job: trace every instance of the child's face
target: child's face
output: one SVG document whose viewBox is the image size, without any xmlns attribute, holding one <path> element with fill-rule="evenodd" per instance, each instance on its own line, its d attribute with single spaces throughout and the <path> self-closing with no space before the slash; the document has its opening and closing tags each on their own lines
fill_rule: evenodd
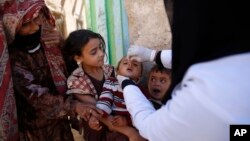
<svg viewBox="0 0 250 141">
<path fill-rule="evenodd" d="M 123 57 L 122 60 L 121 60 L 119 65 L 117 71 L 118 74 L 126 76 L 132 79 L 133 80 L 138 81 L 140 79 L 142 71 L 142 67 L 141 63 L 134 60 L 130 60 L 125 57 Z"/>
<path fill-rule="evenodd" d="M 88 43 L 83 47 L 82 51 L 81 56 L 77 56 L 77 60 L 75 61 L 80 61 L 83 66 L 100 67 L 104 65 L 104 58 L 105 54 L 102 46 L 101 45 L 100 39 L 96 38 L 91 38 Z"/>
<path fill-rule="evenodd" d="M 170 85 L 170 76 L 167 74 L 163 72 L 158 71 L 154 71 L 150 73 L 148 84 L 149 93 L 153 99 L 159 100 L 163 100 L 162 99 L 167 91 Z"/>
</svg>

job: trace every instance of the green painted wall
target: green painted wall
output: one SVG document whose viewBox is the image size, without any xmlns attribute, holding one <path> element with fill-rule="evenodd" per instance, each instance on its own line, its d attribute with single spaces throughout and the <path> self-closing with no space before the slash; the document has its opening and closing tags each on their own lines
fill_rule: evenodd
<svg viewBox="0 0 250 141">
<path fill-rule="evenodd" d="M 123 0 L 84 0 L 86 18 L 87 28 L 99 33 L 103 36 L 106 43 L 107 62 L 106 63 L 116 66 L 118 62 L 126 53 L 127 49 L 129 45 L 128 22 Z"/>
</svg>

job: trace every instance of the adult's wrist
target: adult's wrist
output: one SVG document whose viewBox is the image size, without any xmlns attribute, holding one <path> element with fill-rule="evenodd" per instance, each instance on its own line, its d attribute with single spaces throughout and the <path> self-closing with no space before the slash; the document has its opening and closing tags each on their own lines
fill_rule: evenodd
<svg viewBox="0 0 250 141">
<path fill-rule="evenodd" d="M 123 90 L 126 86 L 131 85 L 136 85 L 135 82 L 129 79 L 127 79 L 123 81 L 121 85 L 121 86 Z"/>
</svg>

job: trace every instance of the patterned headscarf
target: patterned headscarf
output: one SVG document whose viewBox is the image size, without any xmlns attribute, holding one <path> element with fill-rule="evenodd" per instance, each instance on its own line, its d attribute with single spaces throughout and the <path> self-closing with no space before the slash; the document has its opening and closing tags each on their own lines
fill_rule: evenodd
<svg viewBox="0 0 250 141">
<path fill-rule="evenodd" d="M 43 19 L 49 23 L 46 23 L 52 27 L 50 28 L 54 28 L 55 24 L 54 20 L 49 12 L 49 10 L 46 6 L 43 0 L 13 0 L 11 1 L 4 2 L 6 3 L 2 6 L 4 6 L 3 21 L 7 38 L 8 44 L 12 43 L 12 42 L 14 39 L 16 32 L 19 30 L 23 23 L 29 22 L 31 20 L 37 16 L 38 12 L 41 10 L 42 13 L 43 11 L 44 17 L 47 19 Z"/>
<path fill-rule="evenodd" d="M 49 10 L 46 6 L 43 0 L 1 0 L 0 3 L 0 139 L 6 141 L 14 141 L 18 139 L 18 129 L 17 122 L 16 105 L 14 95 L 12 78 L 11 77 L 11 73 L 8 49 L 7 46 L 11 44 L 14 40 L 16 34 L 20 28 L 23 22 L 27 22 L 32 19 L 36 17 L 39 11 L 43 13 L 42 19 L 42 23 L 41 36 L 43 37 L 55 29 L 55 22 Z M 50 42 L 41 41 L 41 44 L 44 50 L 50 69 L 51 74 L 59 94 L 65 94 L 67 86 L 66 85 L 66 69 L 62 56 L 60 49 L 56 43 Z"/>
</svg>

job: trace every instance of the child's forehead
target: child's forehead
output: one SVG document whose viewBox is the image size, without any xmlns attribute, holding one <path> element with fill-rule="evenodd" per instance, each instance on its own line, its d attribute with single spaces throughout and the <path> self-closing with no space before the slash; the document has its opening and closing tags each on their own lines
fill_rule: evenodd
<svg viewBox="0 0 250 141">
<path fill-rule="evenodd" d="M 138 63 L 140 64 L 141 63 L 135 60 L 131 60 L 126 57 L 123 57 L 121 60 L 121 62 L 125 62 Z"/>
<path fill-rule="evenodd" d="M 171 75 L 165 71 L 160 71 L 162 70 L 153 69 L 155 70 L 150 71 L 150 75 L 157 74 L 168 76 Z"/>
</svg>

